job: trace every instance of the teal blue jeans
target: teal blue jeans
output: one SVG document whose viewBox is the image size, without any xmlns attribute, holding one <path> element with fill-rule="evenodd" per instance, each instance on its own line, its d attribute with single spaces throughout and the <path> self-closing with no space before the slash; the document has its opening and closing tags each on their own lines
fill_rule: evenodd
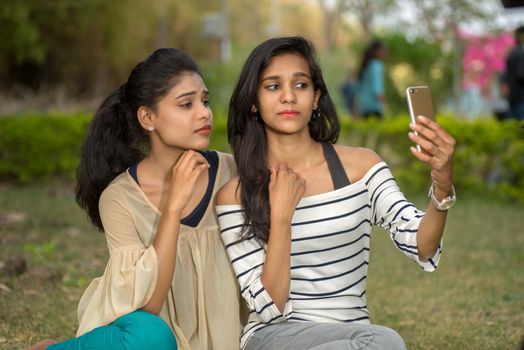
<svg viewBox="0 0 524 350">
<path fill-rule="evenodd" d="M 70 339 L 60 343 L 48 346 L 47 350 L 126 350 L 145 349 L 176 350 L 177 346 L 175 337 L 169 326 L 160 317 L 144 311 L 138 310 L 131 313 L 124 315 L 108 325 L 97 328 L 79 337 Z"/>
</svg>

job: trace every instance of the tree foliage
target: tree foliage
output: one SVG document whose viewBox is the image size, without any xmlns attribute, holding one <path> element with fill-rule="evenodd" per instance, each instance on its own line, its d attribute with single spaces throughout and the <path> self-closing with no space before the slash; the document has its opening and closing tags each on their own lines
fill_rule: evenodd
<svg viewBox="0 0 524 350">
<path fill-rule="evenodd" d="M 132 67 L 156 48 L 168 46 L 181 48 L 189 52 L 201 63 L 210 79 L 214 93 L 221 96 L 221 105 L 227 105 L 227 96 L 239 69 L 249 51 L 258 43 L 269 36 L 280 35 L 303 35 L 313 40 L 320 52 L 321 61 L 330 61 L 329 55 L 336 55 L 352 44 L 352 53 L 359 53 L 365 43 L 376 34 L 386 39 L 389 49 L 388 68 L 409 67 L 413 71 L 412 80 L 431 83 L 435 90 L 444 91 L 443 85 L 451 82 L 449 66 L 460 63 L 458 53 L 453 64 L 449 58 L 449 47 L 453 47 L 453 30 L 458 24 L 489 18 L 486 5 L 496 0 L 448 0 L 436 2 L 428 0 L 341 0 L 304 2 L 299 0 L 262 0 L 255 2 L 236 0 L 175 1 L 169 0 L 3 0 L 0 9 L 0 90 L 13 94 L 28 88 L 38 92 L 62 88 L 72 97 L 85 96 L 102 96 L 123 82 Z M 233 60 L 226 64 L 219 63 L 220 45 L 218 38 L 203 35 L 203 20 L 209 12 L 218 13 L 226 2 L 228 11 L 228 26 L 233 49 Z M 405 8 L 407 5 L 415 12 L 417 32 L 387 34 L 388 29 L 381 26 L 380 19 Z M 340 66 L 323 66 L 328 76 L 342 76 Z M 388 84 L 397 89 L 388 89 L 394 95 L 398 89 L 398 82 L 389 80 Z M 394 106 L 401 97 L 388 96 Z M 442 99 L 437 91 L 436 100 Z M 440 48 L 448 46 L 448 52 Z"/>
</svg>

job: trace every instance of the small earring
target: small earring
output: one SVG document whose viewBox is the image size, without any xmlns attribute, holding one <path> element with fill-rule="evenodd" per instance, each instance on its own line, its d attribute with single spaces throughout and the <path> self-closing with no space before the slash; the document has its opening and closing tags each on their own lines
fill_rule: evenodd
<svg viewBox="0 0 524 350">
<path fill-rule="evenodd" d="M 148 129 L 151 133 L 154 129 L 154 126 L 149 126 Z"/>
<path fill-rule="evenodd" d="M 258 115 L 255 111 L 254 113 L 253 111 L 251 119 L 254 121 L 258 121 Z"/>
<path fill-rule="evenodd" d="M 312 119 L 318 119 L 316 118 L 320 119 L 321 117 L 320 110 L 317 108 L 316 107 L 313 111 Z"/>
</svg>

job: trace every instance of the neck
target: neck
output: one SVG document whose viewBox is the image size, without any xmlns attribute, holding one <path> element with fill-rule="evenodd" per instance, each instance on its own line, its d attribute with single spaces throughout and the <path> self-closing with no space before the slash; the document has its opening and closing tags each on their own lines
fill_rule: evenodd
<svg viewBox="0 0 524 350">
<path fill-rule="evenodd" d="M 308 131 L 308 134 L 296 135 L 268 135 L 267 139 L 268 143 L 268 160 L 269 166 L 273 168 L 280 162 L 284 162 L 295 171 L 301 172 L 304 169 L 306 169 L 319 162 L 319 160 L 323 160 L 322 150 L 319 144 L 311 138 Z"/>
<path fill-rule="evenodd" d="M 152 146 L 151 148 L 151 152 L 146 156 L 142 162 L 142 166 L 148 170 L 146 171 L 157 179 L 162 181 L 158 183 L 168 184 L 171 179 L 171 174 L 173 166 L 181 156 L 184 150 L 176 148 L 171 148 L 163 147 L 159 149 Z"/>
</svg>

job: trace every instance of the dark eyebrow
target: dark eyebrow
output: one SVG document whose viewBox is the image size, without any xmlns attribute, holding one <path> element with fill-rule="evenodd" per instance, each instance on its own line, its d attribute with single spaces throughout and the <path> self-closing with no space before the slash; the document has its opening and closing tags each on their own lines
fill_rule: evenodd
<svg viewBox="0 0 524 350">
<path fill-rule="evenodd" d="M 310 80 L 312 80 L 310 76 L 307 74 L 303 72 L 295 72 L 297 73 L 293 73 L 293 77 L 305 77 L 309 79 Z M 281 77 L 278 75 L 275 75 L 271 76 L 265 77 L 259 82 L 262 82 L 268 80 L 277 80 Z"/>
<path fill-rule="evenodd" d="M 272 76 L 264 77 L 264 78 L 259 81 L 262 82 L 263 82 L 267 80 L 277 80 L 281 77 L 277 75 Z"/>
<path fill-rule="evenodd" d="M 189 92 L 183 93 L 176 97 L 175 99 L 177 100 L 181 98 L 189 96 L 196 95 L 197 93 L 196 91 L 193 91 Z M 209 95 L 210 95 L 208 90 L 204 90 L 203 93 L 203 94 L 205 97 L 209 97 Z"/>
<path fill-rule="evenodd" d="M 193 91 L 189 92 L 183 93 L 176 97 L 175 99 L 177 100 L 184 97 L 194 95 L 196 95 L 196 91 Z"/>
<path fill-rule="evenodd" d="M 310 80 L 312 80 L 310 76 L 308 74 L 301 72 L 296 72 L 298 73 L 294 73 L 293 76 L 294 77 L 305 77 L 309 79 Z"/>
</svg>

